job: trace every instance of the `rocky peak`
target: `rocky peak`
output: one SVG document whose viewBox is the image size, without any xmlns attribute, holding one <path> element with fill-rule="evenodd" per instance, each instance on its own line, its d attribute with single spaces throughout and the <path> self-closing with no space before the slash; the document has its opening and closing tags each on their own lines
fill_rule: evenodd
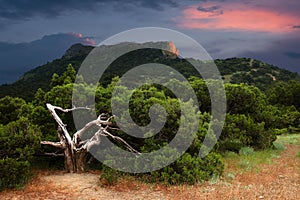
<svg viewBox="0 0 300 200">
<path fill-rule="evenodd" d="M 172 41 L 168 41 L 170 42 L 165 42 L 166 48 L 167 49 L 168 49 L 167 53 L 165 50 L 164 53 L 165 55 L 171 58 L 175 58 L 179 56 L 179 51 L 175 45 Z"/>
<path fill-rule="evenodd" d="M 109 52 L 114 50 L 117 49 L 124 49 L 122 48 L 130 49 L 134 49 L 137 47 L 146 45 L 147 46 L 159 49 L 164 49 L 163 52 L 164 55 L 170 58 L 176 58 L 179 54 L 179 52 L 175 45 L 172 41 L 161 41 L 157 42 L 138 43 L 130 42 L 125 42 L 113 45 L 103 45 L 96 48 L 98 49 L 105 50 L 105 52 Z M 79 43 L 73 45 L 67 50 L 63 56 L 63 58 L 65 58 L 69 59 L 77 56 L 88 55 L 94 47 L 90 46 L 86 46 Z"/>
</svg>

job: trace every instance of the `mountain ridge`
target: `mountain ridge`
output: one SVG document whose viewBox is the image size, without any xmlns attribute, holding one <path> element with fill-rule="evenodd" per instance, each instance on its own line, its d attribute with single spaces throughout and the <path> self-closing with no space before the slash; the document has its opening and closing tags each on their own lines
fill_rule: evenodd
<svg viewBox="0 0 300 200">
<path fill-rule="evenodd" d="M 31 100 L 39 87 L 46 91 L 50 89 L 49 85 L 53 74 L 56 73 L 60 75 L 64 72 L 69 64 L 72 64 L 77 71 L 81 64 L 86 57 L 94 48 L 93 46 L 89 46 L 76 43 L 71 46 L 61 57 L 45 64 L 28 71 L 19 79 L 15 82 L 11 84 L 5 84 L 0 86 L 0 98 L 8 95 L 16 97 L 21 97 L 27 100 Z M 266 87 L 270 84 L 277 81 L 286 81 L 295 80 L 300 81 L 300 76 L 296 72 L 292 72 L 251 58 L 229 58 L 225 59 L 216 59 L 215 62 L 225 82 L 238 83 L 245 83 L 256 86 L 262 89 Z M 119 62 L 114 63 L 115 67 L 110 69 L 107 79 L 111 78 L 116 75 L 120 75 L 133 66 L 137 66 L 144 63 L 151 62 L 151 59 L 157 61 L 158 56 L 158 62 L 172 66 L 179 71 L 188 77 L 194 74 L 196 72 L 188 67 L 186 62 L 182 58 L 178 58 L 178 50 L 172 42 L 168 41 L 169 42 L 160 42 L 160 46 L 164 49 L 168 49 L 170 52 L 158 50 L 153 50 L 149 55 L 145 54 L 145 51 L 136 51 L 121 58 Z M 99 48 L 109 48 L 118 45 L 124 45 L 124 48 L 130 48 L 130 46 L 142 45 L 138 43 L 120 43 L 122 44 L 106 45 Z M 134 60 L 138 60 L 138 62 L 132 61 Z M 120 73 L 117 72 L 121 69 Z"/>
</svg>

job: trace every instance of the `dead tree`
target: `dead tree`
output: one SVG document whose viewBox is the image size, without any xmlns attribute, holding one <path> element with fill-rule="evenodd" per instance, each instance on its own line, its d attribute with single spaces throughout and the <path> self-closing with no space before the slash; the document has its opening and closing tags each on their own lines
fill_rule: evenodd
<svg viewBox="0 0 300 200">
<path fill-rule="evenodd" d="M 115 140 L 122 142 L 128 150 L 140 154 L 125 141 L 122 138 L 112 135 L 108 130 L 112 124 L 110 121 L 111 117 L 104 119 L 105 114 L 101 114 L 98 118 L 86 124 L 83 128 L 79 130 L 71 137 L 66 127 L 66 126 L 56 112 L 58 110 L 64 112 L 71 112 L 75 110 L 82 109 L 89 109 L 80 107 L 81 108 L 64 109 L 60 107 L 54 106 L 50 104 L 46 104 L 47 107 L 56 121 L 58 125 L 57 133 L 58 133 L 59 142 L 41 141 L 41 144 L 50 145 L 63 150 L 64 151 L 65 169 L 69 172 L 82 172 L 85 170 L 86 160 L 87 155 L 90 148 L 95 145 L 100 145 L 100 136 L 110 137 Z M 98 127 L 98 131 L 89 139 L 83 141 L 80 139 L 90 128 L 96 126 Z M 54 155 L 54 152 L 49 154 Z"/>
</svg>

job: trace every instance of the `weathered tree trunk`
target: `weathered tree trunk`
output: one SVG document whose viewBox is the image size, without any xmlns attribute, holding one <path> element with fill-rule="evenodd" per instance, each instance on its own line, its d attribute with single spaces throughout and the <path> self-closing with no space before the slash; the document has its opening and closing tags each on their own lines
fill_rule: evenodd
<svg viewBox="0 0 300 200">
<path fill-rule="evenodd" d="M 66 171 L 73 173 L 74 172 L 84 172 L 86 168 L 86 162 L 87 152 L 74 152 L 74 154 L 71 154 L 69 150 L 67 151 L 65 151 L 65 167 Z"/>
<path fill-rule="evenodd" d="M 75 110 L 73 109 L 67 109 L 65 110 L 59 107 L 52 106 L 51 104 L 47 104 L 47 107 L 58 124 L 58 128 L 57 131 L 60 142 L 54 142 L 44 141 L 40 143 L 45 144 L 46 144 L 54 146 L 63 149 L 64 153 L 64 162 L 66 171 L 71 173 L 76 172 L 83 172 L 85 169 L 85 160 L 87 153 L 87 149 L 81 145 L 79 143 L 79 139 L 73 140 L 71 138 L 65 126 L 55 111 L 55 109 L 62 110 L 60 111 L 67 112 Z M 81 108 L 76 108 L 79 109 Z"/>
<path fill-rule="evenodd" d="M 87 152 L 85 151 L 80 151 L 82 152 L 77 152 L 75 155 L 75 156 L 76 172 L 81 172 L 85 171 L 86 167 L 86 162 Z"/>
<path fill-rule="evenodd" d="M 87 150 L 83 149 L 82 149 L 78 151 L 75 149 L 70 149 L 71 145 L 67 145 L 67 148 L 64 149 L 65 168 L 67 172 L 72 172 L 70 173 L 77 172 L 84 172 L 86 167 L 85 166 L 86 162 L 85 162 L 87 154 Z M 75 146 L 74 144 L 73 146 Z"/>
<path fill-rule="evenodd" d="M 42 141 L 41 144 L 45 144 L 53 146 L 59 148 L 63 149 L 64 153 L 65 165 L 65 169 L 69 172 L 73 173 L 74 172 L 81 172 L 85 171 L 86 160 L 87 154 L 88 156 L 88 151 L 91 147 L 95 145 L 99 145 L 100 141 L 100 137 L 102 136 L 110 137 L 114 139 L 122 142 L 125 146 L 125 147 L 131 151 L 140 154 L 134 149 L 126 142 L 121 138 L 110 134 L 107 130 L 111 124 L 109 121 L 111 117 L 105 120 L 101 120 L 103 115 L 100 115 L 97 119 L 92 121 L 88 123 L 81 129 L 76 132 L 73 136 L 73 138 L 71 138 L 67 130 L 65 125 L 57 114 L 55 110 L 59 110 L 63 112 L 68 112 L 73 111 L 79 109 L 89 109 L 87 108 L 82 108 L 64 109 L 47 103 L 47 107 L 58 124 L 58 129 L 57 131 L 60 142 Z M 90 139 L 83 141 L 79 139 L 84 135 L 87 130 L 95 125 L 99 127 L 99 129 Z"/>
</svg>

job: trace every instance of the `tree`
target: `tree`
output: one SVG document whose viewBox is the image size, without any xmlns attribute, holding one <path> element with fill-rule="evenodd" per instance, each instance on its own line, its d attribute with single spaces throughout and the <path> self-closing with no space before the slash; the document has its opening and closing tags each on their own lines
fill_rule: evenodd
<svg viewBox="0 0 300 200">
<path fill-rule="evenodd" d="M 250 116 L 243 114 L 226 114 L 226 122 L 222 131 L 219 142 L 221 151 L 226 151 L 226 150 L 239 152 L 240 148 L 248 146 L 252 147 L 255 149 L 265 149 L 271 147 L 273 142 L 276 140 L 276 133 L 271 130 L 267 130 L 265 127 L 265 122 L 257 122 Z"/>
<path fill-rule="evenodd" d="M 43 141 L 40 143 L 43 144 L 50 145 L 64 150 L 63 154 L 65 159 L 65 169 L 69 172 L 81 172 L 85 170 L 86 158 L 90 149 L 94 146 L 100 144 L 100 137 L 103 136 L 110 137 L 115 140 L 119 141 L 123 143 L 127 149 L 133 152 L 139 153 L 134 149 L 126 142 L 122 138 L 112 135 L 108 130 L 112 124 L 110 121 L 111 117 L 103 119 L 105 114 L 98 115 L 100 116 L 96 119 L 87 123 L 83 128 L 79 130 L 74 134 L 72 139 L 66 127 L 66 126 L 56 112 L 56 110 L 63 112 L 71 112 L 76 110 L 85 109 L 90 110 L 85 107 L 81 107 L 69 109 L 64 109 L 60 107 L 54 106 L 50 104 L 46 104 L 48 109 L 56 121 L 58 125 L 57 133 L 60 141 L 59 142 Z M 99 128 L 97 132 L 89 139 L 81 141 L 81 139 L 84 134 L 94 126 L 98 126 Z"/>
<path fill-rule="evenodd" d="M 195 77 L 190 77 L 189 82 L 190 80 L 191 85 L 193 88 L 195 92 L 198 99 L 198 101 L 200 105 L 200 110 L 203 112 L 210 112 L 211 110 L 211 100 L 209 95 L 209 91 L 208 89 L 205 81 L 199 78 Z"/>
<path fill-rule="evenodd" d="M 62 76 L 57 75 L 59 74 L 53 73 L 51 81 L 50 86 L 53 87 L 60 85 L 68 84 L 70 83 L 74 83 L 74 82 L 76 78 L 76 71 L 72 65 L 73 64 L 69 64 L 66 70 L 63 74 Z"/>
<path fill-rule="evenodd" d="M 22 185 L 28 181 L 31 174 L 30 171 L 30 162 L 34 154 L 40 146 L 39 142 L 41 133 L 37 126 L 31 124 L 29 120 L 22 117 L 16 121 L 11 122 L 4 126 L 0 125 L 0 186 L 0 190 L 4 188 L 10 188 Z"/>
<path fill-rule="evenodd" d="M 243 114 L 251 116 L 255 119 L 259 113 L 261 112 L 266 104 L 264 95 L 257 87 L 244 84 L 226 84 L 225 87 L 226 91 L 227 107 L 227 113 L 234 114 Z"/>
<path fill-rule="evenodd" d="M 295 106 L 299 111 L 300 109 L 300 105 L 299 101 L 300 95 L 300 83 L 296 81 L 292 80 L 294 81 L 284 82 L 279 82 L 271 86 L 267 92 L 266 92 L 269 102 L 274 105 L 289 106 Z"/>
<path fill-rule="evenodd" d="M 172 92 L 174 87 L 182 91 L 186 91 L 184 84 L 174 79 L 170 79 L 166 87 L 154 84 L 146 84 L 135 89 L 131 95 L 127 87 L 123 86 L 115 86 L 119 94 L 112 97 L 112 105 L 117 116 L 119 127 L 125 126 L 130 127 L 133 122 L 140 127 L 135 127 L 135 130 L 140 129 L 139 134 L 141 138 L 137 137 L 133 137 L 123 132 L 115 133 L 130 142 L 136 149 L 145 154 L 156 152 L 161 149 L 164 153 L 159 153 L 152 158 L 154 159 L 149 159 L 146 164 L 138 159 L 130 162 L 132 169 L 142 169 L 146 172 L 150 169 L 149 166 L 158 166 L 172 158 L 175 160 L 169 165 L 157 170 L 137 175 L 141 179 L 152 182 L 162 181 L 171 184 L 187 183 L 192 184 L 206 180 L 214 176 L 218 176 L 222 173 L 224 165 L 219 154 L 215 152 L 215 149 L 203 158 L 198 157 L 199 151 L 202 147 L 208 147 L 202 142 L 206 138 L 211 116 L 207 113 L 202 114 L 196 111 L 196 105 L 188 95 L 183 95 L 182 99 L 175 96 Z M 105 179 L 110 183 L 114 182 L 122 173 L 116 170 L 109 168 L 104 165 L 101 178 Z M 180 156 L 177 148 L 166 146 L 171 142 L 176 141 L 177 146 L 184 146 L 191 136 L 194 140 L 186 151 Z M 119 155 L 108 157 L 107 163 L 112 163 L 121 162 L 123 158 Z M 123 108 L 127 103 L 128 96 L 130 97 L 129 104 L 129 112 L 132 120 L 127 121 L 126 112 Z M 196 121 L 195 115 L 200 117 L 199 130 L 193 130 L 192 126 Z M 151 123 L 156 127 L 151 130 L 143 128 Z M 158 131 L 154 129 L 164 122 L 162 126 Z M 165 116 L 159 113 L 163 108 L 165 111 Z M 99 93 L 104 99 L 105 93 Z M 189 122 L 181 124 L 182 120 Z M 183 108 L 187 114 L 182 113 Z M 177 133 L 180 131 L 186 134 Z M 155 118 L 150 117 L 155 115 Z M 213 132 L 211 135 L 215 136 Z"/>
<path fill-rule="evenodd" d="M 0 124 L 6 125 L 7 124 L 13 121 L 15 121 L 19 118 L 19 114 L 21 110 L 22 106 L 24 106 L 26 103 L 23 99 L 19 98 L 15 98 L 8 96 L 5 97 L 0 99 Z"/>
<path fill-rule="evenodd" d="M 283 105 L 287 106 L 292 105 L 293 97 L 293 95 L 289 88 L 289 87 L 288 83 L 284 82 L 279 82 L 274 84 L 266 91 L 266 92 L 268 99 L 269 102 L 274 105 Z"/>
</svg>

